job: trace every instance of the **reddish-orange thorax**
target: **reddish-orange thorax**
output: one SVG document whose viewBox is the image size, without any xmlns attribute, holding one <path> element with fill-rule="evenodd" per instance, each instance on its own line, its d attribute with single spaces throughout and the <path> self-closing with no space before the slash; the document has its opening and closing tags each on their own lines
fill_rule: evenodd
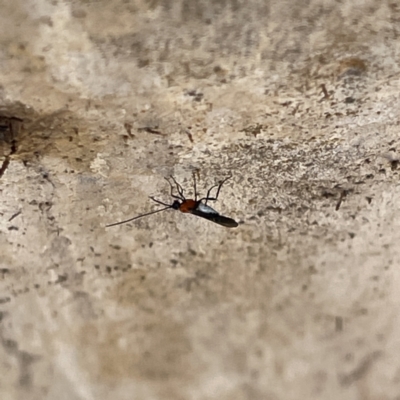
<svg viewBox="0 0 400 400">
<path fill-rule="evenodd" d="M 184 213 L 189 213 L 193 211 L 196 207 L 197 206 L 197 202 L 191 199 L 187 199 L 189 200 L 184 200 L 179 207 L 179 211 L 180 211 Z"/>
</svg>

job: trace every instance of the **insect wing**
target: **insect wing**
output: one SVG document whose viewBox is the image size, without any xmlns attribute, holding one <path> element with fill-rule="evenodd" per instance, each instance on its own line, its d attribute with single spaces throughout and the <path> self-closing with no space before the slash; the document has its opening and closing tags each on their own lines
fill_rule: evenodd
<svg viewBox="0 0 400 400">
<path fill-rule="evenodd" d="M 219 215 L 219 213 L 209 206 L 204 204 L 200 202 L 200 203 L 197 204 L 196 211 L 198 211 L 205 214 L 210 214 Z"/>
<path fill-rule="evenodd" d="M 234 220 L 230 218 L 221 215 L 217 213 L 206 213 L 199 210 L 193 210 L 191 213 L 197 216 L 201 217 L 218 224 L 230 228 L 239 226 L 238 225 L 238 223 Z"/>
<path fill-rule="evenodd" d="M 237 227 L 238 223 L 234 220 L 230 218 L 221 215 L 212 208 L 202 203 L 200 203 L 196 209 L 191 212 L 193 214 L 197 216 L 201 217 L 218 224 L 227 227 Z"/>
</svg>

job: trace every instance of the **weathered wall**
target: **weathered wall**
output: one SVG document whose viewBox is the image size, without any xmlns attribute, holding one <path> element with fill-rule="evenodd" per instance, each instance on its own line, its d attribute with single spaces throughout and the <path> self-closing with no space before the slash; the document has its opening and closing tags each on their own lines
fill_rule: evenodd
<svg viewBox="0 0 400 400">
<path fill-rule="evenodd" d="M 1 2 L 0 61 L 0 172 L 0 399 L 114 399 L 221 399 L 398 399 L 400 395 L 400 283 L 399 260 L 400 223 L 398 155 L 399 145 L 399 97 L 400 7 L 397 2 L 313 0 L 303 1 L 108 0 L 88 1 L 13 0 Z M 190 193 L 193 171 L 202 191 L 231 174 L 214 208 L 241 222 L 237 229 L 227 229 L 201 219 L 169 210 L 132 223 L 107 229 L 103 226 L 156 208 L 148 198 L 149 194 L 169 203 L 169 187 L 163 178 L 173 174 Z"/>
</svg>

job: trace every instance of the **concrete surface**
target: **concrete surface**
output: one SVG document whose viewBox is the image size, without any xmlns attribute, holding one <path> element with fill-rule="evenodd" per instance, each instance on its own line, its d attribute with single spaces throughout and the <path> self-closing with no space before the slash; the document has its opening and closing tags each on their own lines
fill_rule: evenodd
<svg viewBox="0 0 400 400">
<path fill-rule="evenodd" d="M 90 400 L 155 399 L 233 400 L 240 399 L 400 399 L 400 270 L 399 102 L 400 6 L 397 1 L 309 0 L 305 1 L 108 0 L 88 1 L 2 0 L 0 18 L 0 162 L 0 399 Z M 191 196 L 192 173 L 197 175 L 202 192 L 231 174 L 214 208 L 241 223 L 237 229 L 228 229 L 196 217 L 169 210 L 122 226 L 104 228 L 108 224 L 156 209 L 148 195 L 170 203 L 169 187 L 163 178 L 173 174 Z"/>
</svg>

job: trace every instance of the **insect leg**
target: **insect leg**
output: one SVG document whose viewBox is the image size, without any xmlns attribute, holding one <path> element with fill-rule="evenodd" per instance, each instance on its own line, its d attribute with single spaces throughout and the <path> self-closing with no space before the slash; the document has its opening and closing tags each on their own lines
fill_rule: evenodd
<svg viewBox="0 0 400 400">
<path fill-rule="evenodd" d="M 174 199 L 184 200 L 184 197 L 181 197 L 181 196 L 180 192 L 180 196 L 177 196 L 173 194 L 173 186 L 169 180 L 168 178 L 163 178 L 169 183 L 170 187 L 170 193 L 171 197 L 176 198 Z M 177 191 L 179 192 L 179 190 Z"/>
<path fill-rule="evenodd" d="M 179 198 L 179 199 L 184 200 L 185 200 L 184 192 L 182 187 L 175 179 L 172 175 L 170 177 L 174 182 L 177 188 L 178 193 L 180 197 Z"/>
<path fill-rule="evenodd" d="M 155 202 L 162 205 L 171 207 L 171 205 L 160 201 L 156 199 L 155 198 L 150 196 L 149 198 Z"/>
<path fill-rule="evenodd" d="M 199 200 L 201 201 L 203 200 L 205 201 L 205 205 L 207 205 L 207 201 L 217 201 L 219 194 L 220 191 L 222 186 L 227 180 L 231 178 L 231 176 L 230 176 L 222 181 L 217 185 L 212 186 L 208 191 L 206 197 L 205 197 Z M 211 192 L 213 188 L 218 187 L 217 192 L 215 197 L 210 197 Z"/>
<path fill-rule="evenodd" d="M 197 201 L 197 196 L 198 196 L 196 184 L 196 176 L 194 171 L 193 173 L 193 177 L 194 193 L 195 201 Z"/>
</svg>

